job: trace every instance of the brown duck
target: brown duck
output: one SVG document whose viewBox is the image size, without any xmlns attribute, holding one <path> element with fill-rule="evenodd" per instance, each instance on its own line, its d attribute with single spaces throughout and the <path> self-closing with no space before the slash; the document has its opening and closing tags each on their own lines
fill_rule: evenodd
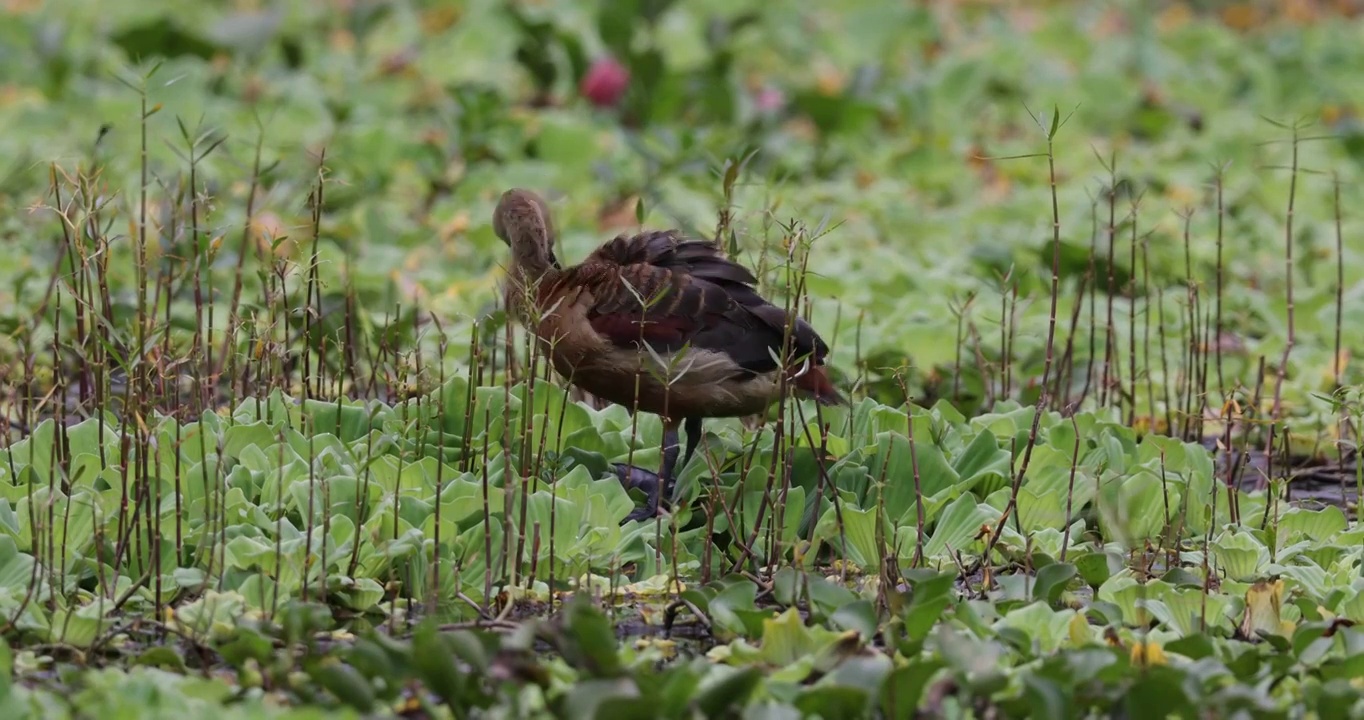
<svg viewBox="0 0 1364 720">
<path fill-rule="evenodd" d="M 656 516 L 661 496 L 670 497 L 679 448 L 678 427 L 684 424 L 689 447 L 681 465 L 685 467 L 700 442 L 702 418 L 747 416 L 762 413 L 779 398 L 782 385 L 778 361 L 789 323 L 791 337 L 785 372 L 788 386 L 825 405 L 843 402 L 826 371 L 827 345 L 809 324 L 756 294 L 754 274 L 728 259 L 712 242 L 687 238 L 672 230 L 618 236 L 597 248 L 579 265 L 563 268 L 554 254 L 555 231 L 546 203 L 532 191 L 516 188 L 503 193 L 492 218 L 495 234 L 510 246 L 513 260 L 505 290 L 510 314 L 535 334 L 555 370 L 571 383 L 596 396 L 633 410 L 659 414 L 664 423 L 663 458 L 657 481 L 643 480 L 625 464 L 615 466 L 624 484 L 645 488 L 649 502 L 626 517 L 625 522 Z"/>
</svg>

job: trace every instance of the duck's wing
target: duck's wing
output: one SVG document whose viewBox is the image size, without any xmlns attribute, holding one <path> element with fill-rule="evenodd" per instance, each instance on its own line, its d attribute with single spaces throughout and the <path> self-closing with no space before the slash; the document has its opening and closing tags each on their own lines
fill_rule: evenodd
<svg viewBox="0 0 1364 720">
<path fill-rule="evenodd" d="M 597 249 L 578 270 L 582 275 L 577 281 L 590 288 L 593 302 L 586 315 L 594 330 L 617 346 L 639 348 L 644 342 L 657 352 L 676 351 L 685 346 L 725 355 L 734 363 L 736 378 L 775 371 L 790 323 L 791 340 L 788 365 L 806 368 L 795 381 L 819 397 L 838 398 L 822 367 L 829 348 L 808 323 L 765 300 L 753 289 L 757 279 L 747 269 L 728 259 L 719 248 L 706 241 L 686 239 L 671 230 L 618 237 Z"/>
<path fill-rule="evenodd" d="M 646 232 L 634 235 L 621 235 L 597 248 L 587 261 L 624 267 L 647 265 L 678 271 L 719 284 L 752 288 L 758 280 L 749 270 L 727 258 L 718 246 L 709 241 L 688 238 L 673 230 Z"/>
</svg>

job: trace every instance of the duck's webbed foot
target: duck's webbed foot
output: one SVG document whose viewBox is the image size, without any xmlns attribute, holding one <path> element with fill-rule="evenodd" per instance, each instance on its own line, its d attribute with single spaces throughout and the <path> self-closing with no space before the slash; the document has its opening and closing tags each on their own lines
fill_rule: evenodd
<svg viewBox="0 0 1364 720">
<path fill-rule="evenodd" d="M 639 488 L 645 491 L 647 498 L 645 505 L 630 513 L 621 523 L 625 524 L 637 520 L 644 520 L 657 515 L 662 496 L 671 495 L 672 479 L 677 463 L 679 452 L 678 423 L 669 422 L 665 424 L 663 439 L 663 453 L 660 473 L 655 474 L 642 469 L 621 463 L 615 464 L 614 468 L 618 477 L 626 488 Z"/>
<path fill-rule="evenodd" d="M 644 520 L 656 515 L 661 494 L 660 479 L 658 475 L 650 471 L 623 463 L 614 463 L 613 469 L 617 477 L 626 489 L 640 489 L 646 494 L 647 499 L 644 505 L 635 509 L 623 520 L 622 524 L 637 520 Z"/>
</svg>

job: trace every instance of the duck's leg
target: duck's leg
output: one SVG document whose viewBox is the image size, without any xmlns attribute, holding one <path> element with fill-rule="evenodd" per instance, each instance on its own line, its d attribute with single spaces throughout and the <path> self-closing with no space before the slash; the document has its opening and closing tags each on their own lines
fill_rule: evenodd
<svg viewBox="0 0 1364 720">
<path fill-rule="evenodd" d="M 681 463 L 678 467 L 679 470 L 686 468 L 695 452 L 698 449 L 701 438 L 702 430 L 702 418 L 697 416 L 686 418 L 683 426 L 687 442 L 687 448 L 686 453 Z M 671 502 L 671 495 L 667 497 Z"/>
<path fill-rule="evenodd" d="M 676 478 L 680 471 L 686 468 L 699 444 L 702 422 L 701 417 L 689 417 L 684 420 L 683 426 L 687 440 L 687 450 L 680 464 L 676 461 L 680 450 L 680 439 L 678 435 L 678 423 L 665 421 L 663 463 L 663 471 L 660 475 L 657 501 L 665 507 L 672 506 Z"/>
<path fill-rule="evenodd" d="M 642 473 L 631 472 L 632 468 L 617 464 L 618 473 L 624 471 L 629 480 L 622 479 L 629 486 L 638 487 L 646 491 L 648 498 L 644 506 L 636 509 L 622 521 L 622 525 L 634 520 L 643 520 L 657 515 L 661 497 L 667 496 L 671 491 L 672 480 L 680 450 L 678 432 L 679 422 L 665 419 L 663 436 L 662 461 L 660 471 L 656 478 L 641 477 Z"/>
</svg>

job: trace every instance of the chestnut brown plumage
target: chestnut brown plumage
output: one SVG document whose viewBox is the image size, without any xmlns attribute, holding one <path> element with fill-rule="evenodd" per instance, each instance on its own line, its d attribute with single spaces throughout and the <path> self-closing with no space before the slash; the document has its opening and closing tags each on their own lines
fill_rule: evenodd
<svg viewBox="0 0 1364 720">
<path fill-rule="evenodd" d="M 689 462 L 700 440 L 703 417 L 736 417 L 762 413 L 780 397 L 783 370 L 789 387 L 826 405 L 842 402 L 825 369 L 828 347 L 808 323 L 763 299 L 754 289 L 756 278 L 709 241 L 690 239 L 671 229 L 619 236 L 596 249 L 578 266 L 562 267 L 554 253 L 555 229 L 546 203 L 532 191 L 512 188 L 503 194 L 494 212 L 494 231 L 511 249 L 513 260 L 505 290 L 508 310 L 537 337 L 555 370 L 570 382 L 599 397 L 633 410 L 659 414 L 664 424 L 663 460 L 657 479 L 647 490 L 649 502 L 626 518 L 626 522 L 656 515 L 661 495 L 669 496 L 678 454 L 678 427 L 684 423 L 689 446 L 681 467 Z M 629 467 L 616 465 L 625 484 L 641 484 Z M 777 361 L 789 332 L 789 343 L 783 369 Z"/>
</svg>

